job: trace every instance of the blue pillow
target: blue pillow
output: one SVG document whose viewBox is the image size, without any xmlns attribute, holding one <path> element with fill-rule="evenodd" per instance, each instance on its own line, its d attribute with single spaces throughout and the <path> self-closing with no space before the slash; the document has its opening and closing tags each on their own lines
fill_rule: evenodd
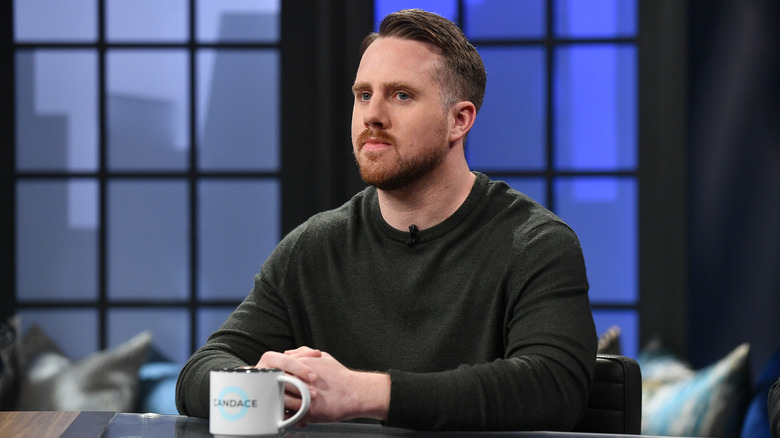
<svg viewBox="0 0 780 438">
<path fill-rule="evenodd" d="M 771 438 L 770 424 L 769 424 L 767 400 L 769 391 L 774 382 L 780 378 L 780 350 L 778 350 L 770 359 L 763 369 L 756 382 L 756 389 L 746 413 L 742 428 L 741 438 Z"/>
<path fill-rule="evenodd" d="M 182 366 L 177 364 L 166 362 L 150 362 L 141 366 L 138 373 L 139 377 L 139 412 L 177 415 L 178 411 L 175 404 L 175 389 L 178 376 Z"/>
<path fill-rule="evenodd" d="M 672 436 L 714 436 L 724 438 L 737 438 L 751 390 L 749 371 L 749 344 L 742 344 L 726 356 L 708 367 L 696 370 L 667 350 L 656 341 L 641 352 L 638 358 L 642 374 L 642 434 Z"/>
</svg>

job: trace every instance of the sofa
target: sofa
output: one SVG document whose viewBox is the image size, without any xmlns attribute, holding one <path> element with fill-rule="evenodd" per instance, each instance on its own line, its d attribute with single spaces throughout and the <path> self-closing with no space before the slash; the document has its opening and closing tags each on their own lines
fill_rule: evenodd
<svg viewBox="0 0 780 438">
<path fill-rule="evenodd" d="M 669 350 L 661 338 L 655 338 L 642 347 L 636 359 L 641 368 L 642 382 L 642 434 L 664 436 L 704 436 L 726 438 L 771 438 L 767 409 L 767 398 L 770 386 L 780 378 L 780 350 L 764 365 L 761 373 L 752 379 L 750 345 L 745 343 L 736 346 L 717 361 L 696 370 L 686 361 Z M 620 354 L 619 328 L 613 327 L 601 336 L 599 342 L 600 351 L 608 350 Z"/>
<path fill-rule="evenodd" d="M 33 326 L 22 336 L 18 335 L 18 321 L 0 322 L 0 410 L 106 410 L 120 412 L 151 412 L 163 414 L 177 414 L 174 398 L 176 380 L 182 365 L 169 361 L 151 346 L 152 334 L 143 331 L 115 348 L 97 352 L 77 360 L 69 359 L 40 328 Z M 651 435 L 717 436 L 723 438 L 770 438 L 766 401 L 769 388 L 780 376 L 780 350 L 766 365 L 763 372 L 755 379 L 750 378 L 750 345 L 739 345 L 715 363 L 697 370 L 665 348 L 662 341 L 655 340 L 643 348 L 636 359 L 641 369 L 641 433 Z M 601 356 L 620 355 L 620 328 L 612 328 L 599 337 L 599 352 Z"/>
<path fill-rule="evenodd" d="M 96 352 L 77 360 L 70 359 L 40 327 L 33 325 L 23 336 L 19 335 L 19 321 L 17 317 L 0 324 L 0 410 L 35 411 L 39 410 L 72 411 L 94 410 L 99 411 L 177 413 L 173 397 L 176 379 L 181 365 L 169 362 L 151 346 L 152 336 L 148 331 L 142 332 L 114 348 Z"/>
</svg>

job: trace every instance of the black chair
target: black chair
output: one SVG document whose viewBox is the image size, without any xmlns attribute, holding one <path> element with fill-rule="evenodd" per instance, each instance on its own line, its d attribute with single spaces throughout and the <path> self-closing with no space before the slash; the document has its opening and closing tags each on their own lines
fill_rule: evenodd
<svg viewBox="0 0 780 438">
<path fill-rule="evenodd" d="M 636 361 L 625 356 L 608 354 L 597 354 L 593 385 L 590 394 L 585 416 L 574 431 L 581 432 L 625 434 L 641 434 L 641 405 L 642 387 L 640 367 Z"/>
</svg>

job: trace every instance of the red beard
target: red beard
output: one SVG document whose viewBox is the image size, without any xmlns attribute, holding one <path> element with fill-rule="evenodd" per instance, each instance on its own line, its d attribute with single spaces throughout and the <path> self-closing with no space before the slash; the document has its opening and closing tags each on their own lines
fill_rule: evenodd
<svg viewBox="0 0 780 438">
<path fill-rule="evenodd" d="M 356 161 L 360 170 L 361 177 L 365 183 L 372 185 L 382 190 L 388 191 L 403 188 L 417 181 L 434 169 L 441 163 L 447 150 L 445 146 L 427 148 L 422 154 L 404 158 L 398 151 L 396 139 L 391 135 L 382 131 L 373 131 L 366 129 L 358 137 L 356 141 L 357 146 Z M 391 149 L 380 151 L 363 151 L 364 143 L 370 138 L 378 140 L 389 144 Z"/>
</svg>

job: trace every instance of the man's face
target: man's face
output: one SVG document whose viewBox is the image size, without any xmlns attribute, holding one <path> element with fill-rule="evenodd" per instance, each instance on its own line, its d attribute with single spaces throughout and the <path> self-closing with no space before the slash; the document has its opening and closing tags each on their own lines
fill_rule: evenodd
<svg viewBox="0 0 780 438">
<path fill-rule="evenodd" d="M 363 55 L 357 73 L 353 92 L 355 97 L 352 121 L 352 135 L 353 149 L 363 180 L 383 190 L 392 190 L 405 187 L 423 177 L 443 160 L 449 145 L 448 137 L 450 121 L 447 112 L 443 107 L 440 87 L 434 75 L 439 55 L 435 47 L 426 43 L 395 38 L 379 38 L 370 45 Z"/>
</svg>

